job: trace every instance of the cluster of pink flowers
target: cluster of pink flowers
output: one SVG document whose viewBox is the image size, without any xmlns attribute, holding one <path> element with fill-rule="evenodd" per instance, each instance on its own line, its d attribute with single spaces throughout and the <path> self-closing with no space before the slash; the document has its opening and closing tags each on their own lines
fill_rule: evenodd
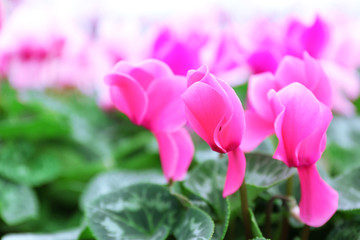
<svg viewBox="0 0 360 240">
<path fill-rule="evenodd" d="M 340 24 L 331 22 L 320 16 L 316 16 L 311 23 L 305 23 L 298 19 L 287 19 L 280 23 L 262 19 L 246 24 L 236 23 L 220 14 L 214 14 L 209 21 L 196 21 L 196 26 L 189 24 L 176 27 L 170 24 L 152 25 L 134 25 L 128 30 L 126 23 L 100 17 L 95 15 L 71 20 L 54 15 L 50 8 L 21 4 L 4 21 L 0 35 L 0 72 L 17 89 L 42 89 L 52 87 L 74 87 L 88 94 L 95 94 L 103 107 L 114 107 L 128 116 L 133 123 L 144 127 L 153 133 L 158 142 L 163 173 L 168 181 L 178 181 L 184 178 L 195 151 L 186 123 L 216 152 L 229 154 L 228 170 L 223 193 L 225 197 L 237 191 L 243 182 L 246 166 L 245 152 L 250 152 L 269 136 L 275 134 L 279 142 L 273 157 L 284 162 L 287 166 L 297 168 L 301 186 L 300 216 L 303 222 L 311 226 L 320 226 L 327 222 L 337 209 L 338 194 L 319 177 L 315 164 L 320 158 L 326 146 L 326 131 L 332 118 L 332 111 L 349 116 L 355 112 L 351 100 L 359 96 L 360 91 L 359 80 L 356 71 L 360 64 L 360 49 L 354 44 L 359 38 L 350 31 L 355 23 L 344 19 Z M 247 101 L 245 109 L 231 86 L 244 83 L 249 77 Z"/>
</svg>

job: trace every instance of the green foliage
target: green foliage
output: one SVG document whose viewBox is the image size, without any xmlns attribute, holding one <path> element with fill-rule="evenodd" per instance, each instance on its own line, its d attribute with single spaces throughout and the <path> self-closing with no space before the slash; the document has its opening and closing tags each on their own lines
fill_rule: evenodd
<svg viewBox="0 0 360 240">
<path fill-rule="evenodd" d="M 13 225 L 18 224 L 31 219 L 35 219 L 38 214 L 38 200 L 33 190 L 27 186 L 14 183 L 5 180 L 0 177 L 0 211 L 2 219 L 9 225 Z"/>
<path fill-rule="evenodd" d="M 339 194 L 339 199 L 338 210 L 359 210 L 360 208 L 360 167 L 359 167 L 345 174 L 339 176 L 333 180 L 332 179 L 331 184 Z"/>
<path fill-rule="evenodd" d="M 186 212 L 185 215 L 178 224 L 174 232 L 176 239 L 181 240 L 210 240 L 213 234 L 214 230 L 214 223 L 210 216 L 201 210 L 194 207 L 189 207 Z"/>
<path fill-rule="evenodd" d="M 165 239 L 173 229 L 178 220 L 182 208 L 180 203 L 175 197 L 171 195 L 167 189 L 159 185 L 145 184 L 139 184 L 123 188 L 100 197 L 91 204 L 86 206 L 86 212 L 89 225 L 92 231 L 97 238 L 106 240 L 111 239 L 117 240 L 124 239 Z"/>
<path fill-rule="evenodd" d="M 212 214 L 215 221 L 215 230 L 213 239 L 223 239 L 226 233 L 229 221 L 230 215 L 230 209 L 228 200 L 222 197 L 222 192 L 225 180 L 226 170 L 226 159 L 222 159 L 218 161 L 207 161 L 201 164 L 194 169 L 190 172 L 188 178 L 185 180 L 184 185 L 188 190 L 208 203 L 212 209 L 213 214 Z"/>
<path fill-rule="evenodd" d="M 144 183 L 165 184 L 166 182 L 164 177 L 162 173 L 158 171 L 151 170 L 141 171 L 123 171 L 117 170 L 103 173 L 99 175 L 93 179 L 91 181 L 84 191 L 82 195 L 80 203 L 83 208 L 90 203 L 100 196 L 104 195 L 131 185 L 139 183 Z"/>
</svg>

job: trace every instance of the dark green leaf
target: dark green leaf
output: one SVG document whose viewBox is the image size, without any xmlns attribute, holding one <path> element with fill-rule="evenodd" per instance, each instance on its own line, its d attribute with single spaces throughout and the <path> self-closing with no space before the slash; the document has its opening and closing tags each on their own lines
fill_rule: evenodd
<svg viewBox="0 0 360 240">
<path fill-rule="evenodd" d="M 90 229 L 98 239 L 105 240 L 112 239 L 116 240 L 127 239 L 152 239 L 156 240 L 165 239 L 169 234 L 177 222 L 182 210 L 181 204 L 175 197 L 171 195 L 167 189 L 159 185 L 147 184 L 137 184 L 110 193 L 100 197 L 90 205 L 86 206 L 86 213 Z"/>
<path fill-rule="evenodd" d="M 226 170 L 226 158 L 216 161 L 207 161 L 199 165 L 190 172 L 187 179 L 185 180 L 184 185 L 188 190 L 194 194 L 199 196 L 209 204 L 212 208 L 214 212 L 213 217 L 215 221 L 215 230 L 214 234 L 213 239 L 223 239 L 226 233 L 229 221 L 230 215 L 230 209 L 228 200 L 222 197 L 223 188 L 225 180 Z"/>
<path fill-rule="evenodd" d="M 360 240 L 360 221 L 357 221 L 349 220 L 347 221 L 341 221 L 337 224 L 335 226 L 331 231 L 327 237 L 328 240 L 342 240 L 347 239 L 356 240 Z"/>
<path fill-rule="evenodd" d="M 295 170 L 286 166 L 285 164 L 278 160 L 273 159 L 271 156 L 260 154 L 246 154 L 246 160 L 247 164 L 246 169 L 246 181 L 247 185 L 251 185 L 257 188 L 264 189 L 271 187 L 280 182 L 285 180 L 294 174 Z"/>
<path fill-rule="evenodd" d="M 177 240 L 210 240 L 214 232 L 214 223 L 210 216 L 203 211 L 195 207 L 191 207 L 186 211 L 185 215 L 175 229 L 174 234 Z"/>
<path fill-rule="evenodd" d="M 147 183 L 162 184 L 166 184 L 166 180 L 161 172 L 152 170 L 140 171 L 125 171 L 115 170 L 109 172 L 103 173 L 94 178 L 89 184 L 82 195 L 81 200 L 81 205 L 83 208 L 97 198 L 102 195 L 104 195 L 113 191 L 118 190 L 131 185 L 139 183 Z"/>
</svg>

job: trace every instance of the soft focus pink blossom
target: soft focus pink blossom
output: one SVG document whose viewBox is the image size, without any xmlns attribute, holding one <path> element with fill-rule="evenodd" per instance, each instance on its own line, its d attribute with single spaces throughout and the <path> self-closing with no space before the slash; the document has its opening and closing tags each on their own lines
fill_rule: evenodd
<svg viewBox="0 0 360 240">
<path fill-rule="evenodd" d="M 188 133 L 183 127 L 186 122 L 185 111 L 185 106 L 180 96 L 186 90 L 186 81 L 185 77 L 174 75 L 169 67 L 161 61 L 151 59 L 140 62 L 137 66 L 125 61 L 120 61 L 106 77 L 106 81 L 110 86 L 110 95 L 113 103 L 118 110 L 128 116 L 131 121 L 137 125 L 143 126 L 153 132 L 158 140 L 161 160 L 163 171 L 167 180 L 179 180 L 183 179 L 192 159 L 194 148 L 190 137 Z"/>
<path fill-rule="evenodd" d="M 222 153 L 228 153 L 229 159 L 229 164 L 223 194 L 224 198 L 238 190 L 242 183 L 245 173 L 246 162 L 244 154 L 239 148 L 245 128 L 245 124 L 244 113 L 242 105 L 234 90 L 228 84 L 209 73 L 208 68 L 204 65 L 197 70 L 190 70 L 187 76 L 188 82 L 188 88 L 182 96 L 186 106 L 186 112 L 188 121 L 190 125 L 199 136 L 206 141 L 213 150 Z"/>
<path fill-rule="evenodd" d="M 293 83 L 276 92 L 272 89 L 268 94 L 272 111 L 276 117 L 274 125 L 276 135 L 279 140 L 278 145 L 273 157 L 282 161 L 289 167 L 296 167 L 299 174 L 301 189 L 300 212 L 300 217 L 303 222 L 309 226 L 318 227 L 326 223 L 336 211 L 338 204 L 338 193 L 322 180 L 318 172 L 315 164 L 320 158 L 326 146 L 326 131 L 332 118 L 331 109 L 319 101 L 311 91 L 299 83 Z"/>
<path fill-rule="evenodd" d="M 274 124 L 275 117 L 271 110 L 268 95 L 269 90 L 273 89 L 277 91 L 294 82 L 299 82 L 308 88 L 323 103 L 330 107 L 332 106 L 332 91 L 329 80 L 323 71 L 320 64 L 306 53 L 303 55 L 303 60 L 295 57 L 289 56 L 284 57 L 280 63 L 275 75 L 269 73 L 265 73 L 254 75 L 250 78 L 248 88 L 248 108 L 245 112 L 245 116 L 247 125 L 241 147 L 244 151 L 251 151 L 257 146 L 268 136 L 274 133 L 273 122 Z"/>
<path fill-rule="evenodd" d="M 157 36 L 154 42 L 152 47 L 152 51 L 150 57 L 161 60 L 168 64 L 175 74 L 185 75 L 189 69 L 197 68 L 201 65 L 200 60 L 200 49 L 203 44 L 207 41 L 206 37 L 200 33 L 191 31 L 181 34 L 176 32 L 169 27 L 160 28 Z"/>
<path fill-rule="evenodd" d="M 358 28 L 355 21 L 350 21 L 345 17 L 337 15 L 333 16 L 337 21 L 329 21 L 329 19 L 323 16 L 317 15 L 312 22 L 306 22 L 297 18 L 288 18 L 281 22 L 274 22 L 264 19 L 256 21 L 250 25 L 250 30 L 247 31 L 246 37 L 248 42 L 245 49 L 248 49 L 247 58 L 247 62 L 254 73 L 270 72 L 275 73 L 277 68 L 280 67 L 281 60 L 284 56 L 289 55 L 297 57 L 301 57 L 305 51 L 314 58 L 320 61 L 326 74 L 330 80 L 334 97 L 333 100 L 334 111 L 346 115 L 350 115 L 354 114 L 354 107 L 351 101 L 357 98 L 360 94 L 360 82 L 356 70 L 360 65 L 360 49 L 358 45 L 360 38 L 360 34 L 353 30 Z M 261 26 L 262 32 L 256 30 Z M 350 86 L 352 90 L 348 91 Z"/>
</svg>

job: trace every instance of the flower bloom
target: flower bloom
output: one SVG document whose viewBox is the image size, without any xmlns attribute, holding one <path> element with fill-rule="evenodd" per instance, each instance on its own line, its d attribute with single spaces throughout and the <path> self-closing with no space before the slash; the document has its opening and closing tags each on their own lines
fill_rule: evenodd
<svg viewBox="0 0 360 240">
<path fill-rule="evenodd" d="M 273 157 L 282 161 L 289 167 L 296 167 L 298 171 L 301 186 L 300 217 L 303 222 L 309 226 L 318 227 L 326 223 L 336 211 L 338 204 L 338 193 L 322 180 L 318 172 L 315 164 L 320 158 L 326 146 L 326 131 L 332 118 L 331 110 L 317 99 L 313 93 L 301 84 L 297 83 L 293 83 L 278 91 L 272 90 L 268 93 L 270 101 L 271 108 L 275 116 L 275 121 L 274 126 L 276 135 L 279 140 L 279 143 Z"/>
<path fill-rule="evenodd" d="M 332 98 L 330 82 L 318 62 L 306 53 L 304 53 L 303 60 L 292 56 L 285 56 L 282 60 L 274 76 L 270 72 L 253 75 L 249 80 L 248 91 L 248 108 L 245 112 L 245 115 L 247 126 L 241 148 L 245 151 L 251 151 L 263 141 L 267 136 L 274 134 L 274 126 L 275 116 L 272 111 L 267 93 L 272 89 L 277 91 L 294 82 L 301 83 L 313 93 L 317 99 L 329 107 L 332 105 Z"/>
<path fill-rule="evenodd" d="M 208 68 L 204 65 L 197 70 L 190 70 L 187 75 L 188 83 L 188 88 L 182 96 L 186 106 L 186 113 L 189 124 L 200 137 L 205 140 L 214 151 L 221 153 L 228 153 L 229 162 L 223 195 L 225 197 L 235 192 L 241 186 L 245 173 L 246 162 L 244 154 L 239 147 L 245 128 L 245 124 L 244 111 L 241 103 L 234 90 L 228 84 L 209 73 Z"/>
<path fill-rule="evenodd" d="M 183 127 L 186 122 L 185 107 L 180 95 L 186 90 L 186 81 L 185 77 L 174 75 L 168 66 L 160 61 L 151 59 L 144 61 L 137 65 L 133 65 L 125 61 L 120 61 L 106 77 L 106 81 L 110 86 L 110 94 L 112 102 L 118 110 L 128 116 L 133 123 L 144 127 L 153 132 L 158 142 L 159 146 L 161 162 L 164 174 L 167 180 L 182 180 L 185 175 L 193 157 L 194 147 L 189 134 Z"/>
</svg>

